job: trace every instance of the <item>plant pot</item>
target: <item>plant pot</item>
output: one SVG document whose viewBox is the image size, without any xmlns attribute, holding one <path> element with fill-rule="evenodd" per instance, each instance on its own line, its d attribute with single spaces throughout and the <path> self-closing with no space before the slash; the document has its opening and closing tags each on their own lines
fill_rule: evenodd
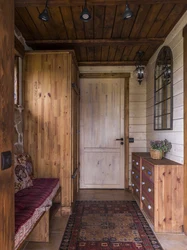
<svg viewBox="0 0 187 250">
<path fill-rule="evenodd" d="M 150 149 L 150 154 L 152 159 L 162 159 L 163 157 L 163 151 L 155 149 Z"/>
</svg>

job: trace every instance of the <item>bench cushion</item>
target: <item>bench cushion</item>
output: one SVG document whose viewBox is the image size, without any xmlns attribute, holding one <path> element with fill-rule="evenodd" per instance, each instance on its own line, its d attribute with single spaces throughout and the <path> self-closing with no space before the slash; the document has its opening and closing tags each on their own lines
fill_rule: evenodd
<svg viewBox="0 0 187 250">
<path fill-rule="evenodd" d="M 33 186 L 19 191 L 15 195 L 15 249 L 17 249 L 18 245 L 22 242 L 33 228 L 36 222 L 41 216 L 44 212 L 50 208 L 52 204 L 52 200 L 56 194 L 56 193 L 59 188 L 59 179 L 51 178 L 39 178 L 33 180 Z"/>
</svg>

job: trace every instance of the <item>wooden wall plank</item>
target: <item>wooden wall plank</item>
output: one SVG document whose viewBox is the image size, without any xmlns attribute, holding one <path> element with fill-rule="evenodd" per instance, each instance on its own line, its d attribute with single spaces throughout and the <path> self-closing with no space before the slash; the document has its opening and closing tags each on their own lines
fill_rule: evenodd
<svg viewBox="0 0 187 250">
<path fill-rule="evenodd" d="M 1 17 L 0 28 L 1 32 L 0 43 L 0 79 L 1 77 L 0 86 L 0 152 L 9 151 L 13 152 L 14 132 L 14 102 L 13 98 L 14 88 L 14 25 L 14 0 L 8 1 L 1 1 L 0 7 Z M 14 168 L 12 163 L 11 168 L 2 171 L 0 166 L 0 230 L 0 249 L 7 250 L 13 250 L 14 248 L 14 192 Z M 14 157 L 12 154 L 12 160 Z"/>
<path fill-rule="evenodd" d="M 129 79 L 127 76 L 125 79 L 125 129 L 124 127 L 125 135 L 125 188 L 128 189 L 129 187 Z"/>
<path fill-rule="evenodd" d="M 184 44 L 183 43 L 184 49 L 184 57 L 183 55 L 184 61 L 184 93 L 183 93 L 185 98 L 184 99 L 184 231 L 187 236 L 187 97 L 186 99 L 187 91 L 187 25 L 186 25 L 183 30 Z"/>
</svg>

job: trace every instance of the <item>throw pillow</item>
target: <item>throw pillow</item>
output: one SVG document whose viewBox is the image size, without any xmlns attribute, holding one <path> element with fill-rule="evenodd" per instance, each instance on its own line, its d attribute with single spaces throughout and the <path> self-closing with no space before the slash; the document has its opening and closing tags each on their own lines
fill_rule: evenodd
<svg viewBox="0 0 187 250">
<path fill-rule="evenodd" d="M 27 188 L 31 186 L 33 186 L 33 184 L 32 180 L 28 174 L 26 168 L 26 166 L 22 165 L 15 165 L 15 174 L 14 172 L 15 180 L 15 193 L 25 188 Z"/>
<path fill-rule="evenodd" d="M 33 179 L 33 169 L 31 157 L 29 154 L 24 153 L 22 154 L 15 155 L 15 165 L 21 165 L 25 166 L 27 172 L 31 179 L 32 177 Z"/>
</svg>

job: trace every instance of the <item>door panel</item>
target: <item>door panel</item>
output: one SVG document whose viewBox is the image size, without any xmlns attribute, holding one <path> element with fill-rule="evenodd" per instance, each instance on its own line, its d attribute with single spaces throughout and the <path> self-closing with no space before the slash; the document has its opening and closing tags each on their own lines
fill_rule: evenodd
<svg viewBox="0 0 187 250">
<path fill-rule="evenodd" d="M 80 177 L 81 175 L 80 186 L 82 188 L 124 188 L 124 145 L 121 145 L 121 141 L 116 141 L 117 138 L 124 138 L 124 79 L 84 79 L 81 83 L 81 131 L 80 135 L 81 143 L 81 170 Z"/>
</svg>

